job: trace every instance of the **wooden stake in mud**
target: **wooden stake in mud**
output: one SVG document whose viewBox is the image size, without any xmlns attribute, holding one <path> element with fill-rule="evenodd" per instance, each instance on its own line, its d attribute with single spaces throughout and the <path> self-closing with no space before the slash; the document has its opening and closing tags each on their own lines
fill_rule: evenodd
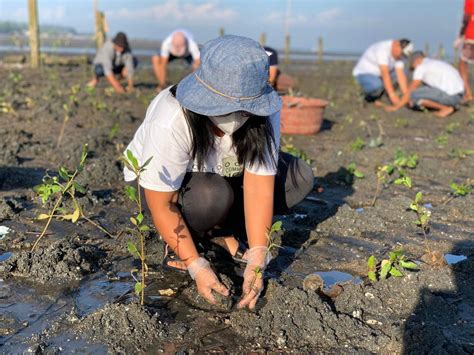
<svg viewBox="0 0 474 355">
<path fill-rule="evenodd" d="M 318 52 L 317 50 L 318 61 L 321 62 L 323 61 L 324 47 L 324 42 L 323 37 L 319 37 L 318 42 Z"/>
<path fill-rule="evenodd" d="M 259 41 L 261 46 L 264 47 L 266 44 L 266 35 L 263 31 L 260 35 L 260 37 Z"/>
<path fill-rule="evenodd" d="M 30 56 L 30 63 L 32 68 L 38 68 L 40 65 L 40 52 L 39 47 L 40 47 L 38 19 L 37 2 L 36 0 L 28 0 L 29 22 L 29 34 Z"/>
<path fill-rule="evenodd" d="M 440 43 L 438 53 L 438 58 L 440 59 L 444 59 L 445 57 L 445 51 L 444 47 L 442 43 Z"/>
<path fill-rule="evenodd" d="M 219 36 L 221 36 L 221 37 L 225 35 L 225 31 L 224 27 L 221 27 L 219 30 Z"/>
<path fill-rule="evenodd" d="M 284 60 L 284 64 L 287 65 L 289 64 L 290 58 L 289 60 L 290 52 L 290 36 L 288 33 L 285 37 L 285 42 L 284 55 L 285 53 Z"/>
<path fill-rule="evenodd" d="M 95 33 L 96 49 L 98 49 L 102 47 L 105 42 L 105 35 L 106 29 L 105 14 L 102 12 L 98 10 L 97 1 L 98 0 L 94 0 L 94 4 L 93 2 L 94 7 L 95 25 Z"/>
</svg>

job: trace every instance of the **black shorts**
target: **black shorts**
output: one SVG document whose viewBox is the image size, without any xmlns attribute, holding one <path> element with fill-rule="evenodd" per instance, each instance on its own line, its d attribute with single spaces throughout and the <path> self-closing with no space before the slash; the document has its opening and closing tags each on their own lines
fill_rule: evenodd
<svg viewBox="0 0 474 355">
<path fill-rule="evenodd" d="M 192 64 L 194 60 L 191 54 L 187 55 L 189 56 L 182 57 L 178 57 L 171 54 L 170 54 L 168 58 L 168 63 L 173 61 L 176 60 L 182 59 L 186 61 L 187 63 L 191 65 Z"/>
<path fill-rule="evenodd" d="M 96 64 L 94 70 L 94 72 L 96 77 L 101 77 L 105 76 L 104 70 L 102 64 Z M 119 65 L 121 66 L 113 66 L 113 74 L 121 74 L 124 68 L 124 65 Z M 138 61 L 136 57 L 133 57 L 133 63 L 135 69 L 138 65 Z"/>
</svg>

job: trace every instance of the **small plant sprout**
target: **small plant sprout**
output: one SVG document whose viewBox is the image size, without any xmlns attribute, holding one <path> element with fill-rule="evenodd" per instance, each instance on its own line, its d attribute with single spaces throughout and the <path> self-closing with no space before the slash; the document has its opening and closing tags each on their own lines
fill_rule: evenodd
<svg viewBox="0 0 474 355">
<path fill-rule="evenodd" d="M 403 185 L 411 189 L 412 187 L 412 179 L 408 176 L 404 176 L 399 178 L 394 181 L 394 184 L 399 185 Z"/>
<path fill-rule="evenodd" d="M 359 179 L 363 179 L 365 176 L 362 172 L 357 169 L 357 166 L 355 162 L 353 162 L 347 166 L 347 170 L 350 174 Z"/>
<path fill-rule="evenodd" d="M 133 228 L 127 230 L 140 242 L 140 248 L 138 248 L 136 243 L 129 241 L 127 244 L 128 251 L 136 258 L 140 260 L 141 266 L 141 276 L 137 279 L 133 273 L 139 271 L 135 269 L 131 271 L 131 273 L 135 280 L 135 293 L 140 297 L 140 301 L 143 306 L 144 302 L 144 299 L 146 283 L 146 279 L 148 272 L 148 267 L 146 263 L 145 242 L 146 233 L 151 229 L 144 221 L 141 193 L 140 192 L 140 177 L 152 159 L 152 156 L 141 165 L 131 151 L 127 150 L 126 155 L 122 156 L 120 159 L 128 169 L 134 173 L 136 177 L 137 187 L 129 186 L 125 186 L 125 193 L 130 200 L 136 204 L 137 211 L 136 215 L 130 217 L 130 221 L 133 226 Z"/>
<path fill-rule="evenodd" d="M 448 153 L 448 156 L 451 158 L 464 159 L 469 156 L 472 155 L 474 155 L 474 150 L 459 149 L 455 148 Z"/>
<path fill-rule="evenodd" d="M 370 205 L 375 206 L 376 201 L 380 195 L 382 191 L 383 186 L 386 182 L 388 177 L 393 171 L 394 167 L 390 165 L 382 165 L 384 166 L 379 166 L 378 165 L 376 174 L 377 176 L 377 180 L 375 192 Z"/>
<path fill-rule="evenodd" d="M 449 140 L 449 136 L 447 134 L 443 133 L 443 134 L 438 135 L 435 140 L 437 141 L 435 142 L 442 146 L 447 144 Z"/>
<path fill-rule="evenodd" d="M 393 163 L 399 170 L 402 168 L 408 168 L 412 169 L 416 168 L 416 167 L 418 163 L 418 156 L 415 152 L 415 154 L 409 154 L 398 148 L 395 153 L 395 158 L 393 162 Z"/>
<path fill-rule="evenodd" d="M 472 191 L 474 185 L 472 180 L 468 179 L 467 179 L 465 183 L 457 184 L 453 181 L 450 185 L 451 190 L 450 194 L 452 195 L 442 204 L 446 204 L 453 200 L 454 198 L 461 197 L 469 195 Z"/>
<path fill-rule="evenodd" d="M 456 122 L 450 122 L 446 127 L 446 133 L 450 134 L 454 133 L 454 132 L 460 125 L 460 123 Z"/>
<path fill-rule="evenodd" d="M 426 247 L 429 255 L 432 255 L 432 252 L 429 246 L 427 238 L 427 234 L 429 233 L 429 224 L 431 215 L 431 211 L 426 207 L 422 205 L 422 201 L 423 195 L 420 190 L 416 195 L 414 200 L 410 203 L 409 209 L 415 212 L 417 216 L 417 218 L 414 223 L 421 228 L 423 235 Z"/>
<path fill-rule="evenodd" d="M 304 161 L 310 165 L 312 161 L 303 150 L 297 148 L 292 144 L 284 142 L 282 143 L 285 143 L 281 145 L 281 151 L 289 154 Z"/>
<path fill-rule="evenodd" d="M 357 151 L 362 150 L 365 146 L 366 145 L 365 141 L 361 137 L 357 137 L 354 141 L 350 143 L 350 147 L 353 151 Z"/>
<path fill-rule="evenodd" d="M 87 192 L 86 188 L 77 182 L 76 179 L 83 170 L 85 166 L 87 157 L 87 144 L 84 144 L 80 161 L 74 171 L 70 171 L 62 165 L 58 170 L 59 177 L 47 175 L 43 177 L 43 183 L 34 187 L 35 190 L 42 200 L 43 205 L 47 203 L 51 198 L 56 198 L 53 208 L 47 213 L 41 213 L 37 216 L 36 220 L 47 220 L 46 224 L 33 246 L 31 251 L 34 251 L 39 242 L 45 234 L 53 218 L 57 218 L 63 220 L 68 220 L 75 223 L 82 218 L 109 236 L 114 237 L 107 230 L 86 216 L 76 197 L 76 192 L 83 194 Z M 74 206 L 73 211 L 60 206 L 66 197 L 70 198 Z"/>
<path fill-rule="evenodd" d="M 378 280 L 386 280 L 389 276 L 396 277 L 400 277 L 404 276 L 403 270 L 414 270 L 418 269 L 418 265 L 414 262 L 410 260 L 404 255 L 404 251 L 402 249 L 398 249 L 393 251 L 389 253 L 389 259 L 383 259 L 378 265 L 374 256 L 373 255 L 369 257 L 367 262 L 368 270 L 367 274 L 368 278 L 371 282 L 375 282 Z"/>
<path fill-rule="evenodd" d="M 80 90 L 80 85 L 73 85 L 71 88 L 68 103 L 63 104 L 64 113 L 64 117 L 57 143 L 56 148 L 60 148 L 59 147 L 62 141 L 66 125 L 69 120 L 74 108 L 78 106 L 77 95 Z"/>
</svg>

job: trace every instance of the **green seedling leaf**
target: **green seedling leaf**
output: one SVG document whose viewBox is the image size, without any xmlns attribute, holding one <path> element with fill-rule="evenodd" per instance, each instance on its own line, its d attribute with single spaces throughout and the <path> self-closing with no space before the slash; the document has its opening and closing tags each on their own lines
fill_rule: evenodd
<svg viewBox="0 0 474 355">
<path fill-rule="evenodd" d="M 140 224 L 143 222 L 144 216 L 142 213 L 139 213 L 136 217 L 136 219 L 139 225 Z"/>
<path fill-rule="evenodd" d="M 281 231 L 282 227 L 282 221 L 277 221 L 271 226 L 270 233 L 271 234 L 272 234 L 276 232 Z"/>
<path fill-rule="evenodd" d="M 83 147 L 81 155 L 81 159 L 79 165 L 79 171 L 82 171 L 85 165 L 88 153 L 88 144 L 84 144 Z"/>
<path fill-rule="evenodd" d="M 37 220 L 41 220 L 48 219 L 49 217 L 49 215 L 47 214 L 42 213 L 40 214 L 36 217 Z"/>
<path fill-rule="evenodd" d="M 144 164 L 140 167 L 140 171 L 143 171 L 149 164 L 153 158 L 154 157 L 151 157 L 147 159 Z"/>
<path fill-rule="evenodd" d="M 143 286 L 141 282 L 136 282 L 136 283 L 134 287 L 135 292 L 137 296 L 142 292 L 143 288 Z"/>
<path fill-rule="evenodd" d="M 127 245 L 127 249 L 134 257 L 139 258 L 140 258 L 140 255 L 138 251 L 137 247 L 134 243 L 130 242 L 128 242 Z"/>
<path fill-rule="evenodd" d="M 380 277 L 383 281 L 384 280 L 387 278 L 388 274 L 392 267 L 392 263 L 388 260 L 383 260 L 381 264 L 382 267 L 380 273 Z"/>
<path fill-rule="evenodd" d="M 138 220 L 137 222 L 136 218 L 132 217 L 130 217 L 130 220 L 133 225 L 137 226 L 138 224 Z"/>
<path fill-rule="evenodd" d="M 354 171 L 354 176 L 357 178 L 361 179 L 365 177 L 365 175 L 361 172 L 357 170 Z"/>
<path fill-rule="evenodd" d="M 142 232 L 146 232 L 150 230 L 150 227 L 146 225 L 141 225 L 139 228 L 140 231 Z"/>
<path fill-rule="evenodd" d="M 412 188 L 412 181 L 410 177 L 406 176 L 399 178 L 394 181 L 394 184 L 399 185 L 403 185 L 409 188 Z"/>
<path fill-rule="evenodd" d="M 138 201 L 137 196 L 137 190 L 135 187 L 131 186 L 126 186 L 125 188 L 125 192 L 127 196 L 131 201 L 136 202 Z"/>
<path fill-rule="evenodd" d="M 406 261 L 400 260 L 399 263 L 402 268 L 407 269 L 414 270 L 418 269 L 418 265 L 414 262 L 410 261 Z"/>
<path fill-rule="evenodd" d="M 398 277 L 402 277 L 403 275 L 403 273 L 395 267 L 392 267 L 389 272 L 391 276 Z"/>
<path fill-rule="evenodd" d="M 126 151 L 127 157 L 128 159 L 134 169 L 134 171 L 139 171 L 139 165 L 138 161 L 133 154 L 132 151 L 131 151 L 127 149 L 127 153 Z"/>
<path fill-rule="evenodd" d="M 70 177 L 68 170 L 64 167 L 63 166 L 58 169 L 58 172 L 60 176 L 63 180 L 68 181 Z"/>
<path fill-rule="evenodd" d="M 369 271 L 367 275 L 369 279 L 371 282 L 375 282 L 377 281 L 376 272 L 373 271 Z"/>
<path fill-rule="evenodd" d="M 365 146 L 365 142 L 361 137 L 357 137 L 350 145 L 351 149 L 355 151 L 360 150 L 362 150 Z"/>
<path fill-rule="evenodd" d="M 417 204 L 419 204 L 421 202 L 423 195 L 421 191 L 416 194 L 414 202 Z"/>
<path fill-rule="evenodd" d="M 376 260 L 374 256 L 372 254 L 368 259 L 367 263 L 368 269 L 368 273 L 367 275 L 370 281 L 375 282 L 377 281 L 376 272 Z"/>
<path fill-rule="evenodd" d="M 87 192 L 86 188 L 79 184 L 80 183 L 74 182 L 73 185 L 75 190 L 80 193 L 82 194 L 86 194 Z"/>
<path fill-rule="evenodd" d="M 116 121 L 112 127 L 109 132 L 108 137 L 111 140 L 116 136 L 120 128 L 119 122 L 118 124 Z"/>
</svg>

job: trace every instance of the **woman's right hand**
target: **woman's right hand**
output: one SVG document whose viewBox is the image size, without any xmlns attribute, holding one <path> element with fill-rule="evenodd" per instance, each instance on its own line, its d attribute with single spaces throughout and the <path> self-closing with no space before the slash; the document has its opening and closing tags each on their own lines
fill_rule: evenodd
<svg viewBox="0 0 474 355">
<path fill-rule="evenodd" d="M 216 304 L 215 298 L 212 293 L 213 290 L 222 295 L 226 297 L 229 296 L 229 290 L 220 282 L 210 266 L 209 262 L 205 258 L 200 257 L 194 261 L 187 267 L 191 277 L 195 280 L 198 291 L 199 294 L 207 300 L 210 304 Z"/>
</svg>

